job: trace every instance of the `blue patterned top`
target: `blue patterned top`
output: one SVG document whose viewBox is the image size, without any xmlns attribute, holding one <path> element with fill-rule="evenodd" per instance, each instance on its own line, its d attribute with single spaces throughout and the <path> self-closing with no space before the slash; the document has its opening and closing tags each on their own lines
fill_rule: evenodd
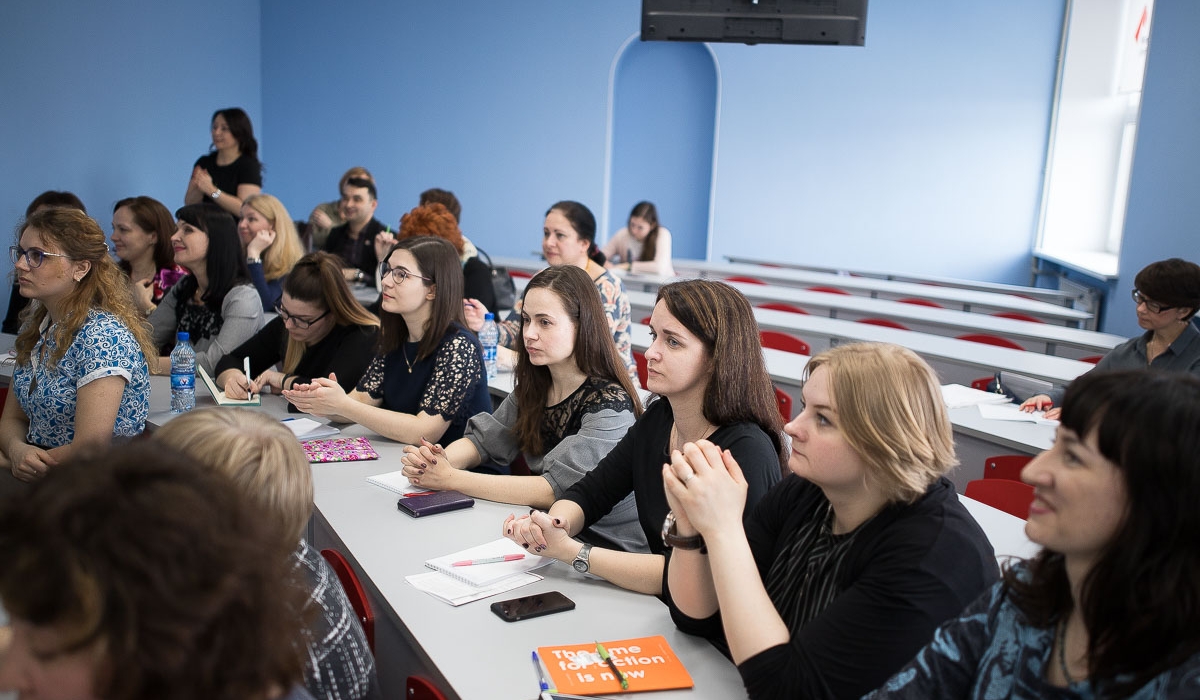
<svg viewBox="0 0 1200 700">
<path fill-rule="evenodd" d="M 1091 700 L 1100 696 L 1097 689 L 1087 680 L 1074 683 L 1066 688 L 1054 686 L 1044 679 L 1054 644 L 1054 628 L 1032 627 L 1010 597 L 1004 583 L 1000 582 L 969 606 L 957 619 L 949 621 L 936 631 L 933 640 L 881 688 L 866 696 L 863 700 L 949 698 L 969 700 L 1018 699 Z M 1200 654 L 1161 674 L 1129 696 L 1130 700 L 1169 700 L 1200 697 Z M 1028 576 L 1028 570 L 1019 565 L 1019 575 Z"/>
<path fill-rule="evenodd" d="M 134 436 L 143 432 L 149 405 L 150 387 L 147 361 L 134 336 L 124 324 L 110 313 L 92 310 L 68 349 L 55 367 L 48 367 L 44 361 L 55 354 L 56 344 L 44 321 L 41 337 L 33 348 L 30 363 L 16 366 L 13 375 L 13 386 L 22 409 L 30 421 L 26 442 L 47 449 L 71 444 L 75 434 L 75 419 L 78 389 L 97 379 L 118 375 L 126 381 L 113 430 L 113 436 Z"/>
</svg>

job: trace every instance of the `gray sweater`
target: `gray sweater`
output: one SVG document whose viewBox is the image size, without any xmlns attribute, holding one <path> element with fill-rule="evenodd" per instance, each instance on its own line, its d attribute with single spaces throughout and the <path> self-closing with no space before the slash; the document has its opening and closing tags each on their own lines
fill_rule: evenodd
<svg viewBox="0 0 1200 700">
<path fill-rule="evenodd" d="M 262 303 L 255 288 L 248 283 L 231 288 L 222 301 L 220 330 L 216 335 L 206 338 L 190 340 L 196 352 L 196 364 L 215 378 L 214 369 L 218 361 L 254 335 L 264 324 Z M 162 302 L 149 318 L 152 329 L 152 339 L 155 346 L 159 348 L 172 345 L 178 324 L 177 300 L 177 286 L 164 295 Z"/>
</svg>

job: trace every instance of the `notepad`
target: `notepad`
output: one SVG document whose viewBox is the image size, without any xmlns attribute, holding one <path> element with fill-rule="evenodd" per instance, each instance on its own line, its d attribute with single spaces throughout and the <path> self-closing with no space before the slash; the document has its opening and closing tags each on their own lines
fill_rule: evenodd
<svg viewBox="0 0 1200 700">
<path fill-rule="evenodd" d="M 280 421 L 292 431 L 300 441 L 305 442 L 336 435 L 340 433 L 340 429 L 332 425 L 316 421 L 309 418 L 285 418 Z"/>
<path fill-rule="evenodd" d="M 458 606 L 505 592 L 542 580 L 543 576 L 530 572 L 508 577 L 489 586 L 479 587 L 457 580 L 436 571 L 429 571 L 405 577 L 406 583 L 453 606 Z"/>
<path fill-rule="evenodd" d="M 530 554 L 514 542 L 506 538 L 500 538 L 490 542 L 447 555 L 426 561 L 425 566 L 451 578 L 478 587 L 486 587 L 512 576 L 524 574 L 547 565 L 555 560 Z M 481 559 L 504 556 L 510 554 L 522 554 L 527 555 L 521 560 L 469 566 L 454 567 L 453 563 L 457 561 Z"/>
<path fill-rule="evenodd" d="M 1060 422 L 1056 420 L 1048 420 L 1044 418 L 1044 412 L 1025 412 L 1016 404 L 1009 403 L 1005 405 L 981 405 L 977 407 L 984 419 L 1017 422 L 1026 422 L 1041 425 L 1057 426 Z"/>
<path fill-rule="evenodd" d="M 399 470 L 391 472 L 367 477 L 366 481 L 371 484 L 378 486 L 398 494 L 402 494 L 420 492 L 426 490 L 420 487 L 412 485 L 408 478 L 404 475 L 402 470 Z"/>
<path fill-rule="evenodd" d="M 661 690 L 692 688 L 694 683 L 689 673 L 670 647 L 664 636 L 655 636 L 602 642 L 617 667 L 626 677 L 629 687 L 623 691 L 619 681 L 597 652 L 596 641 L 562 646 L 544 646 L 537 649 L 538 657 L 545 664 L 553 686 L 560 692 L 582 695 L 596 695 L 612 693 L 654 691 Z"/>
<path fill-rule="evenodd" d="M 228 397 L 225 392 L 217 387 L 213 380 L 198 363 L 195 367 L 196 373 L 201 379 L 211 394 L 218 405 L 227 406 L 261 406 L 261 394 L 257 394 L 247 399 L 233 399 Z"/>
</svg>

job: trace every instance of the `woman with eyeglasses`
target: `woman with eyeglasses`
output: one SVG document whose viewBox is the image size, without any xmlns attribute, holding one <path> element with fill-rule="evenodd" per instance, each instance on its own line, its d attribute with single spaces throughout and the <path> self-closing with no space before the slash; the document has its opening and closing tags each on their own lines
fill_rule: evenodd
<svg viewBox="0 0 1200 700">
<path fill-rule="evenodd" d="M 116 437 L 130 437 L 142 433 L 148 409 L 150 387 L 147 358 L 154 357 L 153 347 L 123 273 L 110 256 L 105 235 L 99 224 L 78 209 L 54 208 L 32 214 L 19 229 L 18 242 L 10 250 L 21 295 L 32 302 L 22 314 L 22 327 L 16 341 L 16 365 L 0 423 L 0 461 L 19 481 L 35 481 L 69 456 L 105 447 Z"/>
<path fill-rule="evenodd" d="M 461 437 L 469 417 L 492 409 L 483 363 L 482 350 L 477 338 L 463 324 L 463 278 L 457 252 L 449 242 L 432 236 L 417 236 L 397 243 L 381 264 L 381 328 L 378 352 L 354 390 L 347 393 L 334 374 L 283 391 L 283 395 L 302 412 L 360 424 L 390 439 L 412 444 L 422 440 L 452 442 Z"/>
<path fill-rule="evenodd" d="M 236 230 L 236 222 L 231 215 L 206 205 L 197 204 L 183 206 L 176 213 L 178 227 L 172 239 L 176 263 L 188 270 L 190 274 L 174 285 L 149 318 L 154 345 L 167 354 L 174 345 L 178 332 L 188 332 L 196 354 L 196 365 L 212 376 L 217 361 L 254 335 L 263 326 L 263 315 L 259 296 L 249 280 Z M 164 373 L 170 372 L 170 359 L 163 356 L 154 371 Z"/>
<path fill-rule="evenodd" d="M 298 261 L 283 283 L 281 300 L 274 310 L 279 315 L 247 341 L 222 358 L 216 365 L 216 382 L 230 398 L 241 399 L 269 388 L 276 393 L 299 384 L 308 384 L 316 377 L 326 377 L 333 373 L 344 390 L 351 391 L 373 358 L 380 322 L 355 299 L 343 277 L 339 258 L 328 253 L 316 252 L 305 256 Z M 245 357 L 249 359 L 253 377 L 247 377 L 243 371 Z"/>
<path fill-rule="evenodd" d="M 1139 326 L 1147 332 L 1114 348 L 1103 357 L 1092 371 L 1139 369 L 1147 368 L 1191 373 L 1200 376 L 1200 332 L 1191 321 L 1200 308 L 1200 265 L 1177 257 L 1149 264 L 1137 274 L 1132 294 Z M 1048 394 L 1038 394 L 1021 403 L 1021 409 L 1027 412 L 1046 410 L 1046 419 L 1058 419 L 1061 409 L 1056 406 L 1063 400 L 1064 389 L 1057 388 Z"/>
</svg>

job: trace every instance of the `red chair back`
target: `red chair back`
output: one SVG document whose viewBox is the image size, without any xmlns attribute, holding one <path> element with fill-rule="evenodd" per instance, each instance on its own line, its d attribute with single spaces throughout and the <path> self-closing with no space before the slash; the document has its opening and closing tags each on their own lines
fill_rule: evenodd
<svg viewBox="0 0 1200 700">
<path fill-rule="evenodd" d="M 759 308 L 774 310 L 805 315 L 808 315 L 808 312 L 801 308 L 790 304 L 779 302 L 767 302 L 755 305 Z"/>
<path fill-rule="evenodd" d="M 993 314 L 994 317 L 1037 323 L 1044 323 L 1044 319 L 1037 318 L 1030 315 L 1017 312 L 998 312 Z"/>
<path fill-rule="evenodd" d="M 509 464 L 509 470 L 511 475 L 516 476 L 530 476 L 531 472 L 528 466 L 523 453 L 518 453 L 517 457 Z"/>
<path fill-rule="evenodd" d="M 417 676 L 409 676 L 406 680 L 406 696 L 407 700 L 446 700 L 446 696 L 428 679 Z"/>
<path fill-rule="evenodd" d="M 1003 479 L 981 479 L 971 481 L 966 485 L 965 496 L 1023 519 L 1028 519 L 1030 505 L 1034 498 L 1034 488 L 1028 484 L 1022 482 Z"/>
<path fill-rule="evenodd" d="M 1011 349 L 1018 350 L 1025 350 L 1025 348 L 1015 342 L 1005 338 L 988 334 L 966 334 L 957 336 L 957 339 Z"/>
<path fill-rule="evenodd" d="M 752 277 L 744 276 L 731 276 L 725 278 L 725 282 L 765 285 L 766 283 L 761 280 Z"/>
<path fill-rule="evenodd" d="M 789 394 L 774 386 L 775 395 L 778 407 L 785 423 L 790 421 L 792 417 L 792 400 Z"/>
<path fill-rule="evenodd" d="M 905 298 L 897 300 L 901 303 L 940 309 L 945 307 L 933 301 L 921 298 Z"/>
<path fill-rule="evenodd" d="M 988 391 L 988 386 L 995 378 L 991 376 L 983 377 L 972 381 L 970 387 L 982 391 Z"/>
<path fill-rule="evenodd" d="M 819 286 L 811 286 L 807 288 L 810 291 L 833 294 L 844 295 L 850 295 L 850 293 L 844 290 L 835 287 L 818 285 Z"/>
<path fill-rule="evenodd" d="M 374 617 L 367 594 L 354 571 L 347 560 L 337 549 L 324 549 L 320 552 L 337 576 L 362 626 L 372 654 L 375 650 L 374 623 Z"/>
<path fill-rule="evenodd" d="M 1098 355 L 1096 356 L 1092 356 L 1081 358 L 1080 362 L 1081 361 L 1086 362 L 1092 364 L 1097 364 L 1101 360 L 1103 356 Z"/>
<path fill-rule="evenodd" d="M 888 319 L 872 318 L 866 318 L 862 319 L 858 319 L 857 322 L 872 325 L 902 330 L 910 330 L 905 326 L 897 322 Z"/>
<path fill-rule="evenodd" d="M 985 462 L 983 479 L 1004 479 L 1014 481 L 1021 481 L 1020 476 L 1021 471 L 1033 458 L 1027 455 L 998 455 L 987 458 Z"/>
<path fill-rule="evenodd" d="M 768 330 L 760 331 L 760 335 L 762 347 L 774 349 L 806 355 L 811 355 L 811 348 L 808 343 L 794 336 L 780 332 Z"/>
<path fill-rule="evenodd" d="M 642 325 L 649 325 L 651 321 L 652 316 L 645 316 L 638 322 Z"/>
<path fill-rule="evenodd" d="M 508 273 L 510 277 L 531 279 L 534 274 L 521 270 L 509 269 Z"/>
<path fill-rule="evenodd" d="M 636 364 L 637 374 L 641 388 L 646 389 L 648 370 L 647 361 L 643 352 L 634 350 L 632 354 Z"/>
</svg>

